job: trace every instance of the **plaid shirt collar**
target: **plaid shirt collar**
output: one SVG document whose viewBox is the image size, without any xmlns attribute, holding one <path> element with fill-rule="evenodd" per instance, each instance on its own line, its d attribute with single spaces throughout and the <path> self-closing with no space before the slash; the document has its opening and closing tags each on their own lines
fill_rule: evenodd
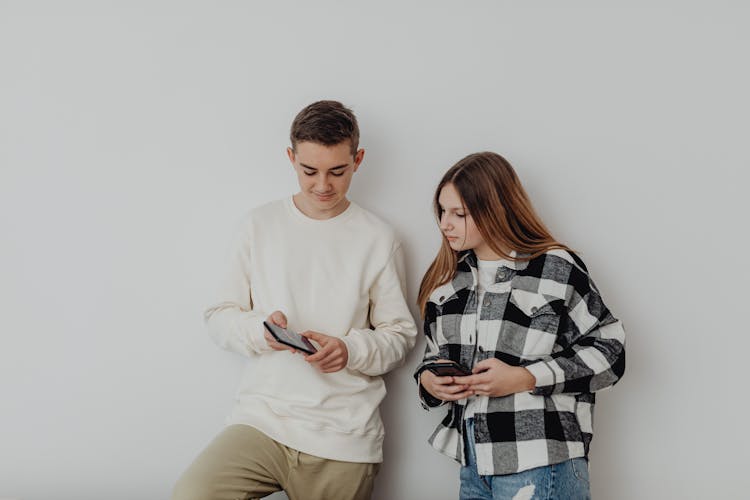
<svg viewBox="0 0 750 500">
<path fill-rule="evenodd" d="M 451 283 L 455 292 L 466 288 L 475 289 L 477 284 L 478 258 L 473 250 L 466 250 L 459 253 L 457 261 L 457 271 Z M 503 269 L 509 269 L 513 272 L 507 274 L 506 279 L 497 281 L 508 281 L 511 277 L 527 268 L 529 263 L 528 254 L 520 254 L 515 251 L 511 251 L 511 257 L 522 260 L 506 260 L 499 271 Z"/>
</svg>

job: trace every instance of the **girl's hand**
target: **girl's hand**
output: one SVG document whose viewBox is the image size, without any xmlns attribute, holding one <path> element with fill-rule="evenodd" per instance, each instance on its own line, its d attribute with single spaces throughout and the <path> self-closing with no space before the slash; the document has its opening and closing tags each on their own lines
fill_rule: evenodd
<svg viewBox="0 0 750 500">
<path fill-rule="evenodd" d="M 436 375 L 428 370 L 423 370 L 420 375 L 420 383 L 429 394 L 443 401 L 455 401 L 469 397 L 472 393 L 465 384 L 459 384 L 454 381 L 455 377 L 450 376 L 440 377 Z M 441 362 L 446 360 L 437 360 Z"/>
<path fill-rule="evenodd" d="M 490 358 L 477 363 L 472 370 L 473 375 L 462 377 L 453 377 L 456 384 L 466 385 L 473 394 L 492 397 L 500 397 L 521 392 L 534 390 L 536 379 L 529 371 L 522 367 L 511 366 L 495 358 Z"/>
</svg>

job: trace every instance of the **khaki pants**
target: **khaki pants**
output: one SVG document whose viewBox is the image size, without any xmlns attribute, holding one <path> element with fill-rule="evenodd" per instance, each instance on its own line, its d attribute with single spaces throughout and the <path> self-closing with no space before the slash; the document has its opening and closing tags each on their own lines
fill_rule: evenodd
<svg viewBox="0 0 750 500">
<path fill-rule="evenodd" d="M 294 450 L 277 442 L 251 426 L 243 425 L 231 425 L 219 434 L 196 459 L 177 482 L 173 492 L 172 500 L 246 500 L 260 498 L 281 490 L 285 491 L 290 500 L 369 500 L 380 464 L 345 462 L 325 459 Z"/>
</svg>

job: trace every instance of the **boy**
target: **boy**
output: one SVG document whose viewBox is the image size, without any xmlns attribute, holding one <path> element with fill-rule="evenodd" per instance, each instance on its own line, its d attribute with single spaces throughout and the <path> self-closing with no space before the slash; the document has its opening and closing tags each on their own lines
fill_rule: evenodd
<svg viewBox="0 0 750 500">
<path fill-rule="evenodd" d="M 363 158 L 364 150 L 358 148 L 359 132 L 355 115 L 337 101 L 319 101 L 304 108 L 293 121 L 287 154 L 297 174 L 300 191 L 293 196 L 254 209 L 242 223 L 224 284 L 214 305 L 204 313 L 209 333 L 218 345 L 249 358 L 227 426 L 186 471 L 175 487 L 174 500 L 258 498 L 283 489 L 291 500 L 369 499 L 382 456 L 383 426 L 377 409 L 386 392 L 381 376 L 401 364 L 415 342 L 416 328 L 406 302 L 402 250 L 390 226 L 346 198 L 349 185 Z M 308 354 L 275 341 L 264 326 L 263 321 L 300 333 L 313 343 L 318 352 Z"/>
</svg>

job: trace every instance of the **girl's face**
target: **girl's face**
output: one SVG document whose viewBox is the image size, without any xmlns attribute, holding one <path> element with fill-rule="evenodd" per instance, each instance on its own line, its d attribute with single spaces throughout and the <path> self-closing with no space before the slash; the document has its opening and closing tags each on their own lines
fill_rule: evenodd
<svg viewBox="0 0 750 500">
<path fill-rule="evenodd" d="M 448 183 L 441 189 L 438 199 L 441 212 L 440 221 L 440 228 L 453 250 L 458 251 L 472 249 L 480 260 L 495 260 L 500 259 L 488 246 L 482 237 L 472 217 L 464 207 L 463 200 L 452 183 Z"/>
</svg>

